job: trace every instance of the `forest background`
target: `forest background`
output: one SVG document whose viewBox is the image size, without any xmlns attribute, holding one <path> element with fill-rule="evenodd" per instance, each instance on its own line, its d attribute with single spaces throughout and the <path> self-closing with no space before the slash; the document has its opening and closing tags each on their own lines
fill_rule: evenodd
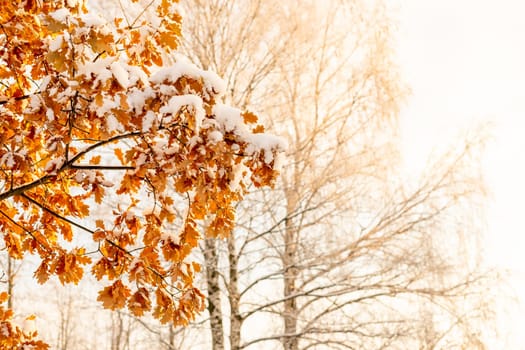
<svg viewBox="0 0 525 350">
<path fill-rule="evenodd" d="M 288 138 L 289 147 L 280 182 L 274 190 L 253 191 L 237 208 L 238 227 L 227 241 L 204 240 L 199 259 L 206 268 L 200 283 L 208 298 L 207 310 L 196 324 L 184 329 L 162 326 L 150 319 L 132 317 L 127 311 L 106 312 L 95 301 L 97 292 L 89 287 L 94 281 L 86 280 L 78 286 L 38 286 L 23 276 L 35 269 L 29 262 L 12 266 L 16 274 L 13 303 L 18 314 L 35 312 L 40 320 L 47 320 L 41 334 L 55 348 L 83 348 L 142 349 L 154 343 L 166 348 L 263 348 L 348 348 L 417 348 L 492 347 L 515 340 L 505 335 L 506 296 L 505 282 L 489 268 L 500 256 L 487 249 L 485 221 L 487 193 L 482 173 L 482 147 L 487 141 L 484 129 L 476 128 L 451 141 L 446 132 L 432 132 L 440 144 L 427 167 L 422 165 L 429 144 L 421 126 L 431 113 L 410 105 L 410 85 L 414 98 L 423 90 L 414 79 L 417 65 L 396 63 L 396 10 L 378 2 L 334 2 L 321 6 L 316 2 L 301 2 L 300 17 L 295 2 L 197 2 L 180 4 L 184 19 L 184 37 L 180 51 L 198 66 L 215 71 L 225 79 L 230 92 L 225 97 L 233 105 L 262 112 L 272 132 Z M 147 16 L 147 2 L 134 7 L 108 3 L 91 5 L 109 18 L 125 13 L 127 17 Z M 450 129 L 460 112 L 450 113 L 457 103 L 448 95 L 446 103 L 423 105 L 448 107 L 434 130 Z M 20 300 L 41 300 L 46 293 L 57 296 L 39 311 L 28 308 Z M 89 329 L 112 329 L 105 336 L 86 335 L 86 324 L 93 325 L 93 319 L 98 326 Z M 401 62 L 418 56 L 409 49 L 401 47 Z M 438 68 L 424 67 L 423 72 L 440 72 Z M 475 80 L 455 76 L 458 82 Z M 404 83 L 407 69 L 410 84 Z"/>
</svg>

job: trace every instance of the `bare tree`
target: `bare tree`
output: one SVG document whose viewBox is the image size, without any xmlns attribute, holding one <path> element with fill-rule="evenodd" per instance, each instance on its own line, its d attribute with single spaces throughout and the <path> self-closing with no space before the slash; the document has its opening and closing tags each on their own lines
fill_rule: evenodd
<svg viewBox="0 0 525 350">
<path fill-rule="evenodd" d="M 198 1 L 181 3 L 189 20 L 185 22 L 183 48 L 185 54 L 204 68 L 213 70 L 226 79 L 230 91 L 226 99 L 237 102 L 243 108 L 258 107 L 271 92 L 267 89 L 268 77 L 275 73 L 286 52 L 294 49 L 289 44 L 297 33 L 297 24 L 285 21 L 286 13 L 294 4 L 285 4 L 275 1 L 259 1 L 239 2 L 218 0 L 220 1 Z M 210 327 L 214 349 L 222 349 L 225 336 L 223 322 L 224 315 L 229 314 L 229 344 L 232 349 L 239 349 L 241 341 L 241 330 L 243 319 L 240 314 L 240 300 L 238 264 L 240 256 L 236 248 L 237 234 L 232 234 L 225 247 L 229 269 L 227 281 L 219 266 L 221 244 L 212 243 L 208 239 L 204 252 L 207 274 L 208 308 L 210 315 Z M 229 312 L 221 313 L 221 291 L 217 277 L 222 274 L 227 293 Z M 273 28 L 267 27 L 267 19 L 274 17 Z M 232 15 L 242 13 L 242 16 Z"/>
<path fill-rule="evenodd" d="M 276 133 L 288 136 L 290 148 L 283 167 L 281 181 L 274 190 L 251 192 L 248 200 L 238 207 L 238 226 L 226 241 L 207 240 L 202 250 L 206 271 L 203 285 L 207 290 L 211 346 L 216 350 L 279 346 L 285 349 L 404 349 L 408 348 L 437 349 L 481 346 L 480 326 L 489 318 L 490 304 L 482 296 L 493 277 L 482 270 L 476 254 L 480 229 L 471 213 L 479 210 L 484 190 L 476 168 L 479 138 L 469 138 L 457 144 L 453 150 L 433 162 L 421 177 L 406 177 L 399 165 L 396 118 L 407 91 L 400 82 L 391 48 L 393 23 L 383 2 L 358 0 L 330 1 L 268 1 L 198 0 L 180 2 L 185 15 L 182 51 L 203 68 L 214 70 L 225 79 L 230 90 L 227 99 L 241 107 L 265 112 Z M 257 331 L 249 330 L 255 323 Z"/>
<path fill-rule="evenodd" d="M 56 302 L 59 315 L 59 329 L 57 336 L 57 349 L 64 350 L 71 349 L 74 345 L 73 333 L 76 325 L 75 323 L 76 319 L 77 310 L 75 310 L 74 300 L 68 290 L 64 293 L 60 293 L 57 286 L 56 290 L 57 294 Z"/>
<path fill-rule="evenodd" d="M 119 311 L 112 313 L 111 318 L 112 322 L 111 331 L 111 350 L 130 350 L 130 339 L 131 335 L 133 318 L 128 316 L 119 310 Z"/>
<path fill-rule="evenodd" d="M 1 283 L 5 283 L 6 287 L 6 291 L 9 296 L 7 303 L 7 307 L 10 309 L 14 308 L 13 302 L 14 296 L 14 292 L 15 278 L 20 266 L 16 266 L 17 264 L 15 263 L 13 258 L 8 255 L 6 255 L 5 261 L 0 262 L 0 272 L 1 270 L 0 281 Z"/>
<path fill-rule="evenodd" d="M 471 157 L 477 141 L 469 139 L 454 152 L 438 160 L 420 182 L 402 180 L 397 162 L 395 120 L 404 93 L 391 58 L 391 23 L 382 4 L 359 1 L 329 2 L 322 5 L 307 2 L 280 4 L 256 1 L 239 3 L 226 1 L 192 2 L 186 6 L 186 50 L 193 60 L 220 73 L 232 89 L 230 98 L 237 104 L 266 111 L 276 131 L 287 134 L 290 141 L 289 157 L 283 169 L 282 182 L 275 190 L 253 193 L 249 202 L 238 209 L 240 223 L 234 233 L 206 263 L 208 270 L 216 269 L 223 277 L 230 309 L 222 315 L 230 321 L 229 341 L 233 350 L 264 342 L 279 341 L 284 349 L 331 348 L 405 348 L 406 344 L 417 346 L 419 329 L 426 327 L 425 339 L 434 349 L 460 333 L 465 342 L 477 342 L 467 330 L 477 318 L 474 307 L 462 314 L 458 305 L 466 298 L 481 293 L 488 277 L 465 264 L 472 255 L 462 250 L 461 240 L 471 240 L 478 229 L 464 213 L 475 208 L 482 188 Z M 242 333 L 243 323 L 268 313 L 279 327 Z M 211 325 L 213 340 L 223 339 L 223 329 Z M 222 253 L 226 258 L 228 268 L 221 269 L 216 257 Z M 428 309 L 424 323 L 418 320 L 419 307 Z M 219 291 L 208 289 L 209 298 L 220 298 Z"/>
<path fill-rule="evenodd" d="M 23 295 L 26 304 L 30 304 L 34 300 L 41 300 L 42 295 L 49 296 L 39 303 L 37 318 L 43 336 L 47 338 L 50 345 L 53 349 L 62 350 L 74 349 L 83 350 L 98 348 L 109 348 L 109 343 L 106 343 L 106 335 L 101 330 L 109 329 L 108 324 L 109 319 L 98 314 L 101 310 L 100 306 L 95 303 L 88 295 L 93 292 L 88 283 L 82 282 L 78 285 L 61 285 L 57 280 L 39 288 L 28 288 Z M 30 271 L 24 271 L 25 275 Z"/>
</svg>

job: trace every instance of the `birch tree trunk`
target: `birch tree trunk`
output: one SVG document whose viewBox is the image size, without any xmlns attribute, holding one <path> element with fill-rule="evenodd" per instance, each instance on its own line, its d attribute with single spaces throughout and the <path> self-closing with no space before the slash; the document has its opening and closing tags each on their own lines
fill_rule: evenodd
<svg viewBox="0 0 525 350">
<path fill-rule="evenodd" d="M 227 286 L 229 298 L 230 310 L 230 338 L 231 350 L 241 350 L 241 330 L 243 321 L 240 314 L 240 299 L 238 281 L 239 276 L 238 265 L 238 254 L 236 250 L 235 239 L 235 235 L 231 235 L 227 240 L 228 250 L 229 274 L 228 286 Z"/>
<path fill-rule="evenodd" d="M 216 244 L 216 240 L 212 238 L 207 238 L 205 241 L 204 254 L 206 270 L 206 279 L 208 295 L 208 307 L 207 307 L 210 317 L 210 322 L 212 341 L 212 350 L 224 350 L 224 340 L 223 317 L 221 302 L 221 289 L 219 281 L 218 254 Z"/>
<path fill-rule="evenodd" d="M 13 292 L 14 284 L 14 279 L 15 275 L 14 271 L 12 258 L 8 255 L 7 256 L 7 266 L 6 270 L 7 278 L 7 288 L 8 298 L 7 305 L 8 309 L 12 309 L 13 307 L 13 300 L 14 296 Z"/>
<path fill-rule="evenodd" d="M 282 343 L 285 350 L 298 350 L 298 338 L 295 336 L 297 332 L 297 314 L 298 316 L 297 300 L 295 296 L 298 273 L 297 263 L 298 259 L 297 251 L 298 247 L 298 231 L 291 218 L 297 209 L 298 201 L 297 191 L 291 189 L 295 186 L 286 186 L 289 190 L 285 191 L 286 201 L 287 199 L 286 208 L 287 213 L 285 221 L 284 246 L 283 259 L 284 274 L 283 278 L 284 286 L 283 295 L 284 303 L 282 316 L 284 320 L 284 334 L 282 339 Z M 293 178 L 297 181 L 297 175 Z"/>
</svg>

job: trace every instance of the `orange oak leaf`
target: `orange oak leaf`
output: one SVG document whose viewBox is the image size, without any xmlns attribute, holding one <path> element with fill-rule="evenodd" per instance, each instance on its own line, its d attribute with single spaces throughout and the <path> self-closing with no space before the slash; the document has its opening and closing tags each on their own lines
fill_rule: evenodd
<svg viewBox="0 0 525 350">
<path fill-rule="evenodd" d="M 105 288 L 101 291 L 99 293 L 97 300 L 101 302 L 105 308 L 113 310 L 120 309 L 124 307 L 131 293 L 129 288 L 123 284 L 121 280 L 117 280 L 111 285 Z"/>
<path fill-rule="evenodd" d="M 0 104 L 2 108 L 0 127 L 0 233 L 9 256 L 18 260 L 30 255 L 41 261 L 33 276 L 41 284 L 54 276 L 62 283 L 79 283 L 88 273 L 100 280 L 106 279 L 113 283 L 99 292 L 98 299 L 105 307 L 113 310 L 127 307 L 137 317 L 149 312 L 163 323 L 186 324 L 203 310 L 202 294 L 194 287 L 195 274 L 201 269 L 193 260 L 192 252 L 203 237 L 201 221 L 211 219 L 209 237 L 227 237 L 234 225 L 234 207 L 251 183 L 259 186 L 272 184 L 278 174 L 272 163 L 274 155 L 283 151 L 280 143 L 264 134 L 255 113 L 238 111 L 223 104 L 224 82 L 215 74 L 178 59 L 176 49 L 181 41 L 181 19 L 172 0 L 163 0 L 153 5 L 159 18 L 153 25 L 146 20 L 131 26 L 122 18 L 117 18 L 109 25 L 89 12 L 83 1 L 4 2 L 0 15 L 3 63 L 0 67 Z M 25 339 L 7 319 L 11 311 L 0 311 L 10 336 L 9 343 L 0 336 L 0 348 L 17 349 L 22 343 L 43 350 L 47 346 L 28 334 Z M 236 169 L 244 169 L 240 177 Z M 124 280 L 133 282 L 126 287 Z"/>
</svg>

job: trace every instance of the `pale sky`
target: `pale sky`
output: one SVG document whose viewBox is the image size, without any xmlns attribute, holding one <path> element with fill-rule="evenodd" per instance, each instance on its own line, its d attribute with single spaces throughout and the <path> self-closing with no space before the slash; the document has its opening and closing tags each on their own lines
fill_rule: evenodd
<svg viewBox="0 0 525 350">
<path fill-rule="evenodd" d="M 484 121 L 492 121 L 494 138 L 488 145 L 484 159 L 486 181 L 491 191 L 488 219 L 489 227 L 487 251 L 489 257 L 494 264 L 515 271 L 515 276 L 511 283 L 525 306 L 525 226 L 522 219 L 525 215 L 525 93 L 525 0 L 401 0 L 398 55 L 403 76 L 412 89 L 412 95 L 402 113 L 402 132 L 406 159 L 416 164 L 422 163 L 433 146 L 449 143 L 460 130 Z M 525 323 L 525 315 L 517 312 L 513 315 L 516 328 L 512 349 L 525 349 L 525 336 L 522 330 Z"/>
</svg>

